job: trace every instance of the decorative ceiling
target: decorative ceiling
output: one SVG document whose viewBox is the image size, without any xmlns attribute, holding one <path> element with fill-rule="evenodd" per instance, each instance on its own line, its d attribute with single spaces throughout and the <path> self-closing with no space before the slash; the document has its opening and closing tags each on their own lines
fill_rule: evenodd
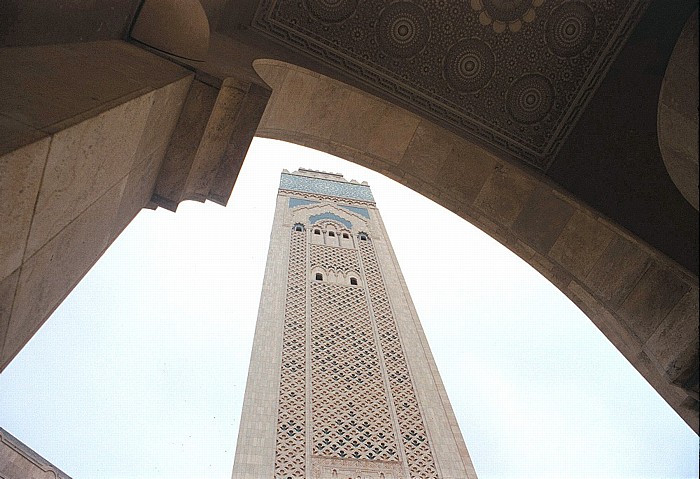
<svg viewBox="0 0 700 479">
<path fill-rule="evenodd" d="M 546 170 L 614 58 L 648 4 L 648 0 L 597 0 L 577 1 L 546 0 L 400 0 L 393 2 L 378 0 L 262 0 L 256 12 L 253 27 L 284 43 L 412 105 L 429 116 L 505 150 L 541 170 Z"/>
</svg>

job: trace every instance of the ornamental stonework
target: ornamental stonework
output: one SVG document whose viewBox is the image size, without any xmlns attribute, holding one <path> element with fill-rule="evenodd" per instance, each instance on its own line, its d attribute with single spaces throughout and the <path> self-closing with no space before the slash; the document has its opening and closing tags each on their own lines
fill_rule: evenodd
<svg viewBox="0 0 700 479">
<path fill-rule="evenodd" d="M 291 235 L 284 319 L 283 356 L 279 389 L 279 403 L 277 429 L 275 469 L 275 478 L 302 479 L 306 478 L 306 303 L 306 239 L 305 232 L 292 231 Z"/>
<path fill-rule="evenodd" d="M 615 56 L 648 4 L 648 0 L 403 0 L 388 2 L 380 0 L 261 0 L 256 13 L 253 27 L 378 89 L 434 119 L 444 122 L 469 137 L 476 137 L 510 153 L 533 166 L 546 170 Z"/>
</svg>

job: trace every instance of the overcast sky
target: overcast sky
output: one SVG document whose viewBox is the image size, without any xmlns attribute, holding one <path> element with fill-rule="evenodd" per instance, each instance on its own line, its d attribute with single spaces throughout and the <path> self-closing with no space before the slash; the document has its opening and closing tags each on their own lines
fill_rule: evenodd
<svg viewBox="0 0 700 479">
<path fill-rule="evenodd" d="M 0 377 L 0 425 L 75 479 L 230 478 L 249 358 L 280 172 L 303 167 L 343 173 L 347 179 L 368 180 L 383 218 L 480 479 L 568 478 L 698 478 L 698 438 L 576 307 L 538 273 L 499 244 L 460 218 L 396 183 L 363 168 L 303 147 L 255 138 L 227 208 L 213 204 L 183 203 L 177 213 L 143 210 Z"/>
</svg>

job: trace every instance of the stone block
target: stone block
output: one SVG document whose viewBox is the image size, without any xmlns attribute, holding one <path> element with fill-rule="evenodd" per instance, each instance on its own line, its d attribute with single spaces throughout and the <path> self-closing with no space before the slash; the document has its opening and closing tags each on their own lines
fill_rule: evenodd
<svg viewBox="0 0 700 479">
<path fill-rule="evenodd" d="M 317 94 L 320 82 L 319 78 L 293 70 L 289 70 L 280 88 L 273 91 L 273 99 L 278 96 L 282 98 L 271 102 L 272 109 L 268 118 L 268 122 L 263 127 L 270 129 L 298 130 L 307 121 L 304 117 L 309 105 Z"/>
<path fill-rule="evenodd" d="M 591 290 L 595 294 L 614 308 L 618 307 L 630 292 L 647 268 L 651 260 L 649 256 L 638 246 L 620 236 L 616 236 L 611 242 L 586 277 L 585 283 Z"/>
<path fill-rule="evenodd" d="M 167 149 L 157 181 L 154 192 L 154 200 L 158 205 L 175 211 L 179 203 L 198 148 L 216 101 L 219 90 L 195 79 L 191 86 Z"/>
<path fill-rule="evenodd" d="M 514 169 L 498 165 L 492 172 L 484 184 L 475 201 L 475 206 L 495 221 L 507 226 L 511 226 L 513 222 L 521 211 L 525 203 L 535 188 L 535 184 L 531 179 Z"/>
<path fill-rule="evenodd" d="M 301 114 L 294 119 L 290 129 L 307 136 L 328 140 L 338 141 L 337 138 L 343 137 L 344 133 L 340 131 L 339 121 L 337 112 L 341 110 L 345 112 L 351 92 L 349 88 L 342 84 L 327 78 L 310 77 L 314 80 L 310 82 L 304 81 L 309 76 L 293 69 L 288 76 L 288 81 L 292 75 L 300 76 L 301 83 L 295 82 L 294 85 L 303 85 L 314 90 L 307 92 L 293 92 L 299 96 L 308 97 Z M 291 108 L 295 109 L 299 107 L 295 105 Z M 290 94 L 286 89 L 283 93 Z"/>
<path fill-rule="evenodd" d="M 19 277 L 19 268 L 0 281 L 0 358 L 1 358 L 6 335 L 9 325 L 12 308 L 14 299 Z M 4 363 L 0 362 L 0 371 L 4 368 Z"/>
<path fill-rule="evenodd" d="M 437 185 L 454 198 L 461 202 L 473 203 L 488 178 L 498 164 L 494 157 L 475 145 L 463 140 L 458 140 L 454 145 L 450 153 L 445 161 L 437 179 Z"/>
<path fill-rule="evenodd" d="M 533 191 L 513 225 L 513 230 L 522 239 L 542 254 L 546 254 L 557 240 L 563 229 L 574 213 L 574 208 L 550 189 L 545 186 L 540 186 Z"/>
<path fill-rule="evenodd" d="M 667 315 L 691 288 L 671 271 L 655 262 L 654 261 L 624 301 L 617 312 L 642 342 L 646 342 L 658 328 Z"/>
<path fill-rule="evenodd" d="M 237 117 L 234 130 L 229 140 L 224 159 L 220 165 L 215 177 L 212 182 L 209 191 L 208 199 L 222 205 L 226 205 L 230 197 L 245 157 L 250 146 L 270 96 L 270 92 L 264 88 L 251 84 Z"/>
<path fill-rule="evenodd" d="M 162 159 L 178 120 L 193 79 L 193 75 L 189 75 L 153 92 L 153 102 L 146 121 L 146 127 L 143 131 L 135 157 L 134 163 L 136 164 L 151 156 L 153 152 L 158 152 Z"/>
<path fill-rule="evenodd" d="M 578 278 L 585 278 L 595 264 L 603 254 L 614 237 L 614 233 L 606 226 L 595 218 L 580 211 L 576 211 L 567 223 L 561 234 L 554 244 L 549 252 L 549 256 Z"/>
<path fill-rule="evenodd" d="M 146 205 L 150 201 L 159 170 L 162 159 L 162 152 L 155 151 L 131 171 L 126 179 L 126 183 L 112 231 L 111 239 L 114 240 L 121 232 Z"/>
<path fill-rule="evenodd" d="M 418 116 L 412 114 L 398 107 L 391 105 L 387 105 L 373 130 L 369 134 L 369 140 L 367 144 L 367 150 L 370 154 L 374 155 L 391 164 L 397 165 L 403 157 L 414 134 L 421 120 Z"/>
<path fill-rule="evenodd" d="M 334 105 L 336 112 L 335 116 L 336 120 L 333 125 L 334 133 L 331 139 L 341 144 L 360 150 L 365 151 L 371 137 L 375 132 L 386 108 L 386 104 L 366 94 L 353 90 L 349 90 L 344 102 Z M 337 115 L 337 108 L 345 113 L 341 115 Z"/>
<path fill-rule="evenodd" d="M 6 365 L 33 335 L 97 260 L 108 246 L 126 179 L 123 179 L 104 194 L 81 214 L 65 227 L 33 256 L 27 260 L 22 268 L 1 360 L 1 364 Z"/>
<path fill-rule="evenodd" d="M 182 194 L 182 199 L 191 199 L 204 202 L 207 198 L 212 181 L 225 157 L 230 138 L 235 133 L 236 119 L 248 89 L 248 85 L 232 81 L 227 81 L 221 86 L 203 132 L 190 170 Z"/>
<path fill-rule="evenodd" d="M 0 157 L 0 279 L 4 278 L 21 265 L 29 232 L 38 193 L 49 148 L 50 138 L 44 139 L 26 146 Z"/>
<path fill-rule="evenodd" d="M 653 359 L 672 381 L 682 385 L 691 377 L 698 366 L 697 362 L 698 346 L 698 289 L 692 289 L 682 297 L 652 335 L 645 345 L 645 351 Z"/>
<path fill-rule="evenodd" d="M 435 184 L 445 161 L 451 153 L 455 140 L 455 136 L 426 121 L 422 121 L 417 127 L 400 164 L 405 171 L 426 183 Z"/>
<path fill-rule="evenodd" d="M 132 168 L 135 156 L 153 100 L 153 93 L 149 93 L 80 123 L 54 135 L 49 151 L 43 180 L 38 198 L 25 256 L 27 258 L 36 252 L 107 190 L 125 177 Z"/>
</svg>

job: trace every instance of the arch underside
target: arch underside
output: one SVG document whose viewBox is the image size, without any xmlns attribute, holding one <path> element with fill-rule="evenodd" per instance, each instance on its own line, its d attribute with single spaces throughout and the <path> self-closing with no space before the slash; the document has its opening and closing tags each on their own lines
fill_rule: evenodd
<svg viewBox="0 0 700 479">
<path fill-rule="evenodd" d="M 676 411 L 697 431 L 698 290 L 697 279 L 663 255 L 538 174 L 506 161 L 492 153 L 410 112 L 328 77 L 284 62 L 260 59 L 253 64 L 256 70 L 274 91 L 256 132 L 257 136 L 287 141 L 320 150 L 372 169 L 407 186 L 443 206 L 478 227 L 514 252 L 549 280 L 579 307 Z"/>
</svg>

